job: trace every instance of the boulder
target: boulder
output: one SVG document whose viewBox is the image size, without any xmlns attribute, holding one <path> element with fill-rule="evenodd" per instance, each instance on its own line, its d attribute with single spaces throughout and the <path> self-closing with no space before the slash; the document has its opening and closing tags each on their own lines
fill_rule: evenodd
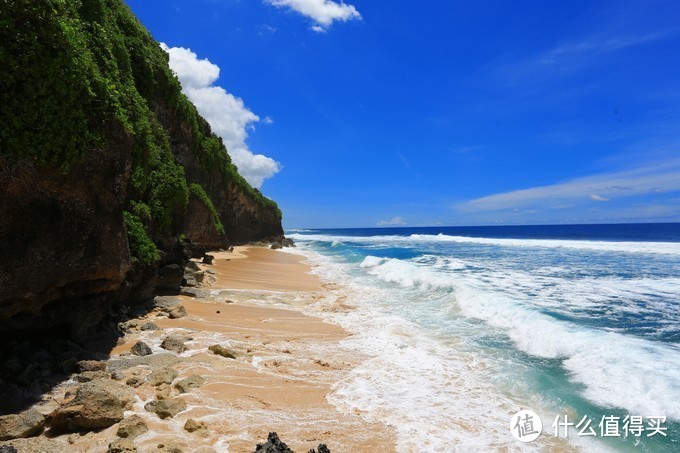
<svg viewBox="0 0 680 453">
<path fill-rule="evenodd" d="M 73 379 L 77 382 L 82 383 L 89 382 L 96 379 L 105 379 L 109 378 L 109 374 L 104 371 L 85 371 L 81 373 L 74 376 Z"/>
<path fill-rule="evenodd" d="M 232 350 L 222 345 L 218 344 L 209 347 L 208 349 L 215 354 L 219 355 L 223 357 L 232 359 L 236 359 L 236 353 Z"/>
<path fill-rule="evenodd" d="M 187 407 L 186 403 L 181 398 L 172 398 L 174 399 L 155 400 L 148 403 L 143 407 L 148 411 L 155 413 L 162 419 L 171 418 L 175 416 L 186 409 Z"/>
<path fill-rule="evenodd" d="M 167 310 L 171 309 L 175 307 L 181 303 L 180 299 L 174 296 L 156 296 L 153 300 L 153 304 L 154 308 L 158 308 L 162 310 Z"/>
<path fill-rule="evenodd" d="M 166 367 L 153 370 L 146 379 L 153 385 L 156 386 L 163 384 L 171 384 L 178 375 L 178 371 L 172 368 Z"/>
<path fill-rule="evenodd" d="M 152 331 L 159 330 L 159 328 L 155 323 L 151 322 L 148 322 L 141 325 L 140 330 L 145 331 Z"/>
<path fill-rule="evenodd" d="M 168 312 L 168 317 L 172 319 L 176 319 L 186 317 L 188 314 L 184 306 L 180 305 L 180 306 L 176 307 Z"/>
<path fill-rule="evenodd" d="M 137 452 L 137 448 L 132 440 L 128 438 L 120 438 L 122 439 L 117 439 L 110 443 L 107 452 L 110 453 L 124 453 Z"/>
<path fill-rule="evenodd" d="M 142 341 L 139 341 L 132 346 L 131 350 L 130 350 L 132 354 L 139 356 L 144 356 L 153 354 L 151 349 L 147 344 Z"/>
<path fill-rule="evenodd" d="M 31 437 L 38 435 L 42 432 L 45 425 L 45 416 L 33 408 L 19 414 L 11 414 L 0 417 L 0 441 L 11 440 L 11 439 Z"/>
<path fill-rule="evenodd" d="M 212 255 L 206 254 L 203 258 L 202 262 L 205 264 L 210 265 L 212 265 L 215 257 Z"/>
<path fill-rule="evenodd" d="M 169 335 L 163 339 L 161 344 L 161 348 L 178 353 L 182 353 L 187 349 L 184 343 L 185 339 L 182 337 L 175 335 Z"/>
<path fill-rule="evenodd" d="M 190 390 L 201 387 L 205 383 L 205 379 L 201 376 L 197 375 L 193 375 L 181 380 L 175 384 L 175 388 L 176 388 L 182 393 L 188 393 Z"/>
<path fill-rule="evenodd" d="M 148 432 L 148 428 L 144 421 L 139 415 L 133 415 L 128 417 L 121 421 L 118 427 L 117 434 L 118 437 L 132 439 L 137 437 L 147 432 Z"/>
<path fill-rule="evenodd" d="M 76 366 L 77 370 L 81 372 L 90 371 L 106 371 L 106 362 L 97 360 L 82 360 L 78 362 L 77 361 Z"/>
<path fill-rule="evenodd" d="M 207 427 L 205 422 L 199 421 L 192 419 L 188 419 L 185 423 L 183 429 L 190 433 L 193 433 L 204 436 L 207 435 Z"/>
<path fill-rule="evenodd" d="M 108 380 L 94 380 L 79 387 L 76 391 L 75 397 L 51 413 L 48 418 L 48 425 L 58 431 L 66 431 L 70 432 L 95 430 L 109 427 L 123 419 L 125 409 L 131 408 L 134 401 L 134 392 L 128 387 L 121 385 L 114 381 Z"/>
</svg>

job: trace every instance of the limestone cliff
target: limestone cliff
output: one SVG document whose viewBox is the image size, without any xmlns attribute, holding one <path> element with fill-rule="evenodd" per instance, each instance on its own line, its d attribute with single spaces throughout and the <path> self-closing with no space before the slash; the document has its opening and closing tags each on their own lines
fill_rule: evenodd
<svg viewBox="0 0 680 453">
<path fill-rule="evenodd" d="M 166 285 L 170 266 L 182 265 L 197 250 L 282 236 L 280 209 L 240 177 L 224 146 L 182 93 L 180 85 L 168 66 L 168 57 L 121 0 L 6 0 L 0 17 L 0 335 L 54 328 L 80 334 L 94 327 L 113 306 L 148 298 L 157 286 Z"/>
</svg>

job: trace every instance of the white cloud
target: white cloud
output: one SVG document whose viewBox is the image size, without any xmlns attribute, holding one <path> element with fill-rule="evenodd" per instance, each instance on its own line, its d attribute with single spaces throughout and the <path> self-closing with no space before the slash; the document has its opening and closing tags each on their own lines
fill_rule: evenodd
<svg viewBox="0 0 680 453">
<path fill-rule="evenodd" d="M 628 170 L 587 176 L 556 184 L 495 194 L 467 201 L 456 206 L 460 212 L 486 212 L 506 210 L 529 206 L 534 207 L 547 207 L 567 201 L 587 198 L 597 201 L 607 201 L 618 198 L 663 192 L 680 191 L 680 158 L 664 162 Z"/>
<path fill-rule="evenodd" d="M 341 1 L 340 3 L 329 0 L 263 0 L 267 3 L 279 8 L 283 7 L 287 7 L 315 21 L 317 25 L 312 26 L 311 29 L 317 32 L 322 32 L 332 25 L 333 21 L 346 21 L 354 19 L 360 19 L 361 15 L 353 5 L 346 4 Z"/>
<path fill-rule="evenodd" d="M 381 226 L 402 226 L 406 224 L 406 223 L 402 217 L 395 217 L 389 220 L 383 220 L 379 221 L 376 225 Z"/>
<path fill-rule="evenodd" d="M 242 176 L 253 186 L 259 188 L 265 180 L 271 177 L 281 169 L 281 165 L 269 157 L 259 154 L 255 154 L 247 147 L 248 130 L 254 128 L 254 124 L 261 119 L 246 107 L 243 100 L 228 92 L 223 88 L 213 84 L 219 78 L 220 68 L 206 59 L 199 59 L 196 54 L 189 49 L 178 47 L 169 47 L 161 42 L 161 46 L 170 56 L 169 65 L 177 75 L 182 85 L 183 91 L 194 104 L 199 112 L 209 123 L 214 133 L 222 138 L 233 161 Z M 264 122 L 270 124 L 269 120 L 265 117 Z"/>
</svg>

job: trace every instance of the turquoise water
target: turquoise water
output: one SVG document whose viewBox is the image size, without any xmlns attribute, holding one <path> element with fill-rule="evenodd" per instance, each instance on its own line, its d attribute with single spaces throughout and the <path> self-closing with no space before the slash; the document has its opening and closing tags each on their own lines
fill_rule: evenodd
<svg viewBox="0 0 680 453">
<path fill-rule="evenodd" d="M 375 356 L 335 389 L 333 402 L 349 410 L 359 410 L 368 418 L 385 420 L 399 427 L 399 443 L 404 450 L 427 450 L 449 445 L 461 450 L 495 448 L 510 445 L 520 449 L 532 447 L 513 440 L 509 428 L 511 414 L 520 409 L 532 409 L 542 417 L 544 439 L 553 435 L 552 423 L 557 416 L 576 422 L 587 415 L 598 437 L 585 438 L 572 429 L 569 441 L 584 448 L 623 451 L 680 451 L 680 224 L 659 225 L 449 228 L 425 229 L 302 230 L 287 232 L 311 258 L 325 264 L 316 271 L 349 286 L 357 310 L 336 318 L 355 334 L 347 342 Z M 666 435 L 602 438 L 598 425 L 603 416 L 617 416 L 622 431 L 624 416 L 666 416 Z"/>
</svg>

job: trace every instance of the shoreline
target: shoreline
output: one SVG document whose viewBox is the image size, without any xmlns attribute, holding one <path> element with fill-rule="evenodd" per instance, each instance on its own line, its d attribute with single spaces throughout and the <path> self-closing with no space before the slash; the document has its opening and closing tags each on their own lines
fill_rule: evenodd
<svg viewBox="0 0 680 453">
<path fill-rule="evenodd" d="M 332 451 L 396 451 L 394 429 L 383 424 L 365 422 L 358 413 L 342 413 L 327 400 L 333 385 L 340 382 L 363 358 L 337 347 L 338 343 L 350 335 L 347 331 L 316 316 L 303 313 L 300 308 L 327 297 L 331 287 L 313 275 L 304 255 L 245 245 L 230 252 L 217 252 L 212 265 L 194 263 L 205 278 L 202 284 L 188 292 L 194 295 L 167 296 L 160 299 L 183 307 L 187 314 L 173 319 L 167 311 L 157 309 L 127 323 L 129 327 L 122 341 L 111 352 L 106 369 L 122 382 L 141 382 L 134 390 L 134 403 L 125 412 L 125 419 L 137 415 L 149 429 L 132 441 L 139 451 L 159 451 L 161 443 L 167 451 L 253 451 L 256 444 L 265 442 L 269 432 L 275 432 L 292 450 L 306 452 L 323 442 Z M 50 451 L 107 451 L 111 442 L 117 439 L 118 423 L 97 433 L 54 435 L 49 431 L 36 438 L 8 441 L 22 451 L 39 451 L 39 445 L 47 443 Z M 68 400 L 66 393 L 78 384 L 70 379 L 53 389 L 36 408 L 46 415 Z M 163 419 L 144 408 L 147 403 L 160 400 L 181 401 L 186 408 L 170 418 Z M 178 375 L 168 384 L 154 385 L 149 380 L 150 373 L 170 368 Z M 177 383 L 199 375 L 202 385 L 183 393 L 177 389 Z M 130 350 L 140 340 L 150 347 L 152 354 L 142 357 L 131 355 Z M 186 350 L 169 352 L 163 342 L 170 336 L 178 338 Z M 209 351 L 218 344 L 236 358 L 224 357 Z M 190 433 L 184 427 L 190 418 L 199 428 Z M 142 330 L 141 326 L 152 321 L 159 330 Z M 157 365 L 151 357 L 162 357 Z"/>
</svg>

